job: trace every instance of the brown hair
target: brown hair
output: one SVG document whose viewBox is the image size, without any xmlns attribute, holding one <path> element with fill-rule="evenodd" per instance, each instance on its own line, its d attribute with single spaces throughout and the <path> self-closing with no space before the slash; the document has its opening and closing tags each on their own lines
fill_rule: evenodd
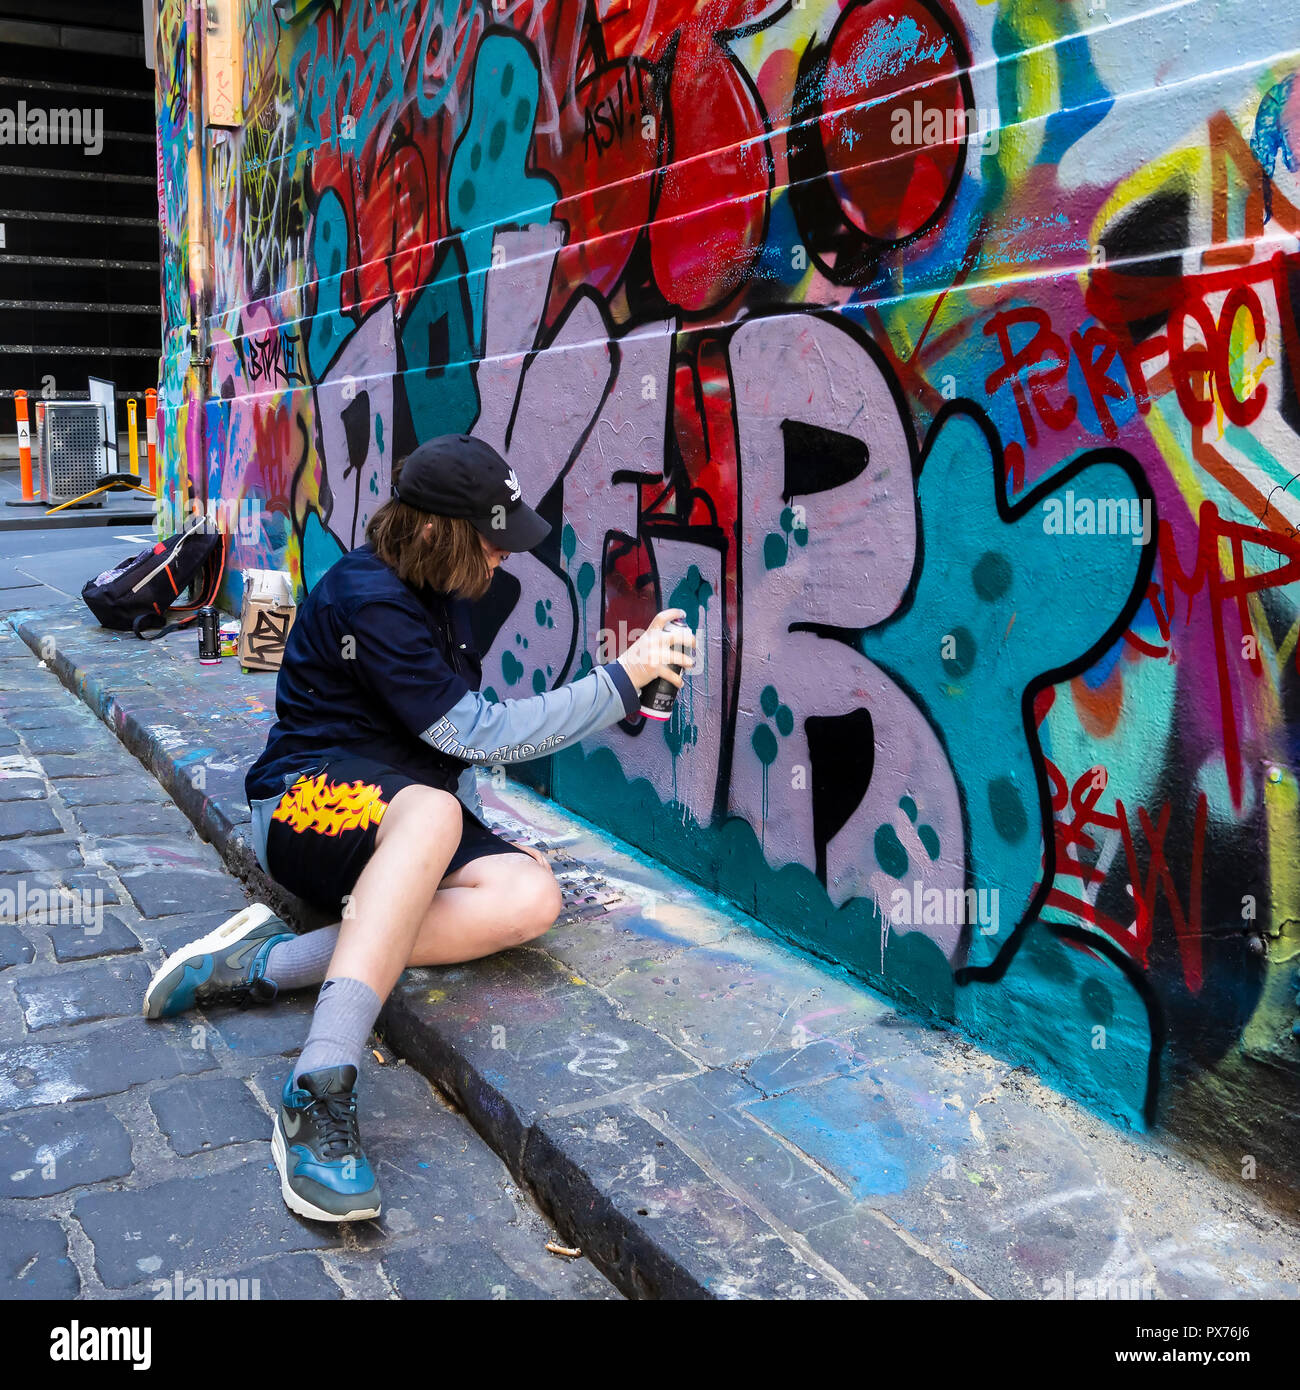
<svg viewBox="0 0 1300 1390">
<path fill-rule="evenodd" d="M 448 517 L 423 511 L 393 496 L 368 521 L 364 535 L 377 554 L 405 582 L 418 588 L 426 584 L 437 591 L 477 600 L 487 593 L 492 576 L 478 531 L 468 519 Z M 393 477 L 396 483 L 403 461 L 395 463 Z M 427 540 L 422 532 L 430 522 L 433 528 Z"/>
</svg>

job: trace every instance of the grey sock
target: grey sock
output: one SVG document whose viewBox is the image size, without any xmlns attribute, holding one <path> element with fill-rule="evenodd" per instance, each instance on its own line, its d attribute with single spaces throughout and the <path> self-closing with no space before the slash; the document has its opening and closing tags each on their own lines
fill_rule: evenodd
<svg viewBox="0 0 1300 1390">
<path fill-rule="evenodd" d="M 360 1070 L 361 1057 L 382 1005 L 380 998 L 366 983 L 350 977 L 332 977 L 323 983 L 313 1016 L 310 1032 L 293 1070 L 294 1083 L 303 1074 L 329 1067 L 351 1065 Z"/>
<path fill-rule="evenodd" d="M 329 963 L 340 931 L 340 924 L 311 931 L 276 944 L 268 954 L 265 974 L 281 991 L 292 990 L 323 982 L 327 976 Z"/>
</svg>

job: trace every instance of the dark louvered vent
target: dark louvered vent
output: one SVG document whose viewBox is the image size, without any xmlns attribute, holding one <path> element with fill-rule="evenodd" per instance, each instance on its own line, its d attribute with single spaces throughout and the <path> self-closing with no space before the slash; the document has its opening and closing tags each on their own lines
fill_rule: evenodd
<svg viewBox="0 0 1300 1390">
<path fill-rule="evenodd" d="M 32 0 L 16 4 L 0 1 L 0 219 L 4 238 L 0 256 L 0 397 L 7 399 L 19 388 L 38 398 L 51 377 L 58 398 L 85 398 L 88 376 L 113 379 L 119 388 L 118 428 L 126 428 L 121 400 L 155 385 L 160 344 L 160 308 L 153 77 L 144 60 L 141 1 Z M 25 112 L 73 111 L 98 113 L 80 133 L 82 143 L 17 144 L 14 130 Z M 0 407 L 0 434 L 12 432 L 12 407 Z M 97 154 L 84 152 L 99 136 L 103 143 Z M 69 123 L 59 133 L 77 134 Z"/>
</svg>

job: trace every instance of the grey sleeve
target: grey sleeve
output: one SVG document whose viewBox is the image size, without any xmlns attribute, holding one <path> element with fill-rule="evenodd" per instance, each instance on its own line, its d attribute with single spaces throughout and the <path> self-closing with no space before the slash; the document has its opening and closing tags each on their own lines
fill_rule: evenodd
<svg viewBox="0 0 1300 1390">
<path fill-rule="evenodd" d="M 468 693 L 421 735 L 422 739 L 443 752 L 471 763 L 507 763 L 545 756 L 635 713 L 639 707 L 639 695 L 623 667 L 616 662 L 600 667 L 581 679 L 533 697 L 495 702 L 474 691 Z"/>
</svg>

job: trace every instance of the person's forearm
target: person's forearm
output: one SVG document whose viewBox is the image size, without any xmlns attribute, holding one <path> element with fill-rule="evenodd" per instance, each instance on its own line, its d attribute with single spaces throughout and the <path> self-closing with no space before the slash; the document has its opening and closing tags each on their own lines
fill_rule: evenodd
<svg viewBox="0 0 1300 1390">
<path fill-rule="evenodd" d="M 544 756 L 607 727 L 636 712 L 639 705 L 637 690 L 622 667 L 613 662 L 576 681 L 534 697 L 496 702 L 476 692 L 470 692 L 420 736 L 436 749 L 472 763 L 514 762 Z"/>
</svg>

